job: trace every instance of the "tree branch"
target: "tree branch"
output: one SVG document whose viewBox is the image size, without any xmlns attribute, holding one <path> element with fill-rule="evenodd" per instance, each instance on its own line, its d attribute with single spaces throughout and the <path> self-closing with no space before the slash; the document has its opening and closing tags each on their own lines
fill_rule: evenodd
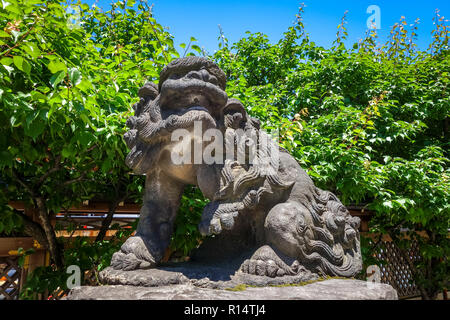
<svg viewBox="0 0 450 320">
<path fill-rule="evenodd" d="M 13 45 L 15 46 L 9 47 L 9 49 L 1 53 L 0 52 L 0 57 L 9 55 L 10 52 L 14 49 L 18 47 L 22 42 L 30 33 L 34 28 L 36 24 L 38 18 L 36 15 L 36 17 L 33 24 L 31 28 L 27 30 L 25 34 Z"/>
<path fill-rule="evenodd" d="M 18 175 L 15 171 L 16 170 L 12 169 L 12 174 L 13 176 L 19 183 L 33 198 L 33 201 L 36 194 L 33 189 L 26 184 Z"/>
<path fill-rule="evenodd" d="M 99 146 L 96 144 L 94 144 L 94 145 L 90 147 L 86 150 L 84 151 L 89 152 L 93 150 Z"/>
<path fill-rule="evenodd" d="M 98 242 L 103 240 L 106 235 L 107 232 L 110 227 L 112 221 L 117 208 L 120 202 L 125 201 L 129 194 L 127 191 L 121 198 L 114 200 L 110 202 L 108 214 L 107 215 L 102 222 L 102 225 L 100 230 L 97 236 L 95 241 Z M 117 188 L 116 190 L 116 196 L 117 194 Z"/>
<path fill-rule="evenodd" d="M 61 167 L 60 165 L 61 155 L 58 155 L 55 159 L 55 163 L 54 167 L 49 170 L 42 176 L 41 177 L 38 182 L 38 186 L 42 185 L 49 176 L 53 173 L 59 171 Z"/>
<path fill-rule="evenodd" d="M 63 186 L 67 186 L 74 183 L 84 180 L 85 174 L 86 176 L 86 171 L 84 171 L 80 176 L 80 177 L 70 180 L 64 182 L 59 186 L 65 187 Z"/>
<path fill-rule="evenodd" d="M 165 53 L 164 47 L 150 19 L 149 18 L 148 22 L 150 25 L 156 38 L 158 41 L 161 47 L 162 52 L 163 56 L 167 63 L 169 63 L 169 61 Z M 152 13 L 153 4 L 150 8 L 146 2 L 145 5 L 147 8 L 147 12 L 148 10 L 149 14 L 153 14 Z"/>
</svg>

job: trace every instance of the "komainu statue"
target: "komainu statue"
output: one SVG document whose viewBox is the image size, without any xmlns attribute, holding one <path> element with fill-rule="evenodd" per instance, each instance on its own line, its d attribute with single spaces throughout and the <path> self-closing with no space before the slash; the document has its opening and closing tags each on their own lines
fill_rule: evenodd
<svg viewBox="0 0 450 320">
<path fill-rule="evenodd" d="M 141 101 L 134 105 L 135 114 L 126 121 L 129 130 L 124 137 L 131 151 L 125 160 L 135 173 L 146 175 L 144 200 L 136 235 L 128 239 L 113 257 L 111 265 L 116 270 L 128 270 L 152 268 L 159 265 L 169 244 L 184 187 L 195 184 L 210 201 L 204 209 L 199 227 L 201 233 L 209 236 L 192 255 L 193 261 L 238 261 L 236 272 L 273 278 L 296 275 L 302 272 L 310 272 L 321 275 L 352 277 L 361 271 L 362 265 L 358 227 L 359 219 L 351 215 L 334 194 L 315 187 L 311 179 L 292 156 L 275 142 L 261 129 L 259 120 L 250 116 L 239 100 L 229 99 L 225 91 L 226 75 L 213 61 L 200 57 L 189 57 L 174 60 L 161 71 L 159 84 L 147 83 L 138 92 Z"/>
</svg>

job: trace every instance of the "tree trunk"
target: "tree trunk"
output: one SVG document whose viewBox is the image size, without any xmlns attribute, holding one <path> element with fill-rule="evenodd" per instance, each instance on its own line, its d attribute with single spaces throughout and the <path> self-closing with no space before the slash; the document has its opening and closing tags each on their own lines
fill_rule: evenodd
<svg viewBox="0 0 450 320">
<path fill-rule="evenodd" d="M 58 269 L 62 269 L 64 265 L 62 252 L 60 247 L 57 241 L 56 235 L 53 227 L 51 224 L 46 206 L 44 200 L 40 197 L 35 198 L 38 209 L 38 216 L 41 223 L 40 223 L 45 233 L 47 239 L 48 245 L 48 249 L 50 252 L 51 257 L 55 264 Z"/>
</svg>

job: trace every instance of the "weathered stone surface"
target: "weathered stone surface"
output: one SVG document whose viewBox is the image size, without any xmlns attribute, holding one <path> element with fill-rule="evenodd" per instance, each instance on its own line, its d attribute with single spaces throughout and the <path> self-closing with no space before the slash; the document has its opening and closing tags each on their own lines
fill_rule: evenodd
<svg viewBox="0 0 450 320">
<path fill-rule="evenodd" d="M 248 287 L 244 290 L 240 291 L 221 290 L 197 287 L 191 284 L 180 284 L 168 286 L 156 287 L 143 287 L 116 285 L 93 287 L 77 287 L 71 290 L 67 298 L 69 300 L 394 300 L 398 299 L 396 291 L 390 285 L 384 284 L 370 284 L 364 281 L 356 280 L 331 279 L 302 286 L 266 287 Z"/>
<path fill-rule="evenodd" d="M 128 271 L 116 270 L 110 267 L 99 273 L 99 279 L 103 285 L 125 285 L 147 287 L 155 287 L 176 284 L 185 284 L 190 283 L 198 287 L 214 289 L 220 289 L 231 288 L 243 284 L 253 286 L 261 286 L 295 284 L 318 279 L 318 276 L 308 271 L 294 275 L 288 275 L 281 277 L 275 277 L 259 276 L 241 272 L 235 272 L 228 268 L 206 265 L 202 265 L 187 263 L 179 263 L 171 267 L 163 267 Z"/>
<path fill-rule="evenodd" d="M 173 284 L 180 284 L 189 283 L 189 279 L 181 273 L 177 272 L 173 272 L 157 269 L 143 270 L 145 269 L 129 271 L 114 270 L 113 268 L 108 268 L 99 273 L 99 280 L 103 283 L 113 285 L 125 285 L 149 287 L 167 286 Z"/>
</svg>

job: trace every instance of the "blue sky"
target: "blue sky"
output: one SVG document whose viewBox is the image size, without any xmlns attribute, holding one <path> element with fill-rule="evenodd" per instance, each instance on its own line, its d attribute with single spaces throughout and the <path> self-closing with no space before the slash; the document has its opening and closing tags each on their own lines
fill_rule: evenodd
<svg viewBox="0 0 450 320">
<path fill-rule="evenodd" d="M 336 36 L 336 29 L 345 11 L 348 10 L 348 23 L 349 43 L 354 43 L 365 35 L 367 19 L 372 15 L 365 12 L 370 5 L 376 5 L 380 8 L 381 28 L 379 32 L 381 42 L 385 42 L 393 24 L 399 21 L 401 16 L 405 16 L 407 23 L 413 23 L 416 18 L 420 19 L 417 43 L 421 49 L 427 49 L 431 38 L 430 32 L 434 28 L 432 21 L 436 8 L 440 9 L 440 14 L 450 19 L 450 0 L 409 1 L 341 0 L 306 0 L 302 1 L 288 0 L 252 0 L 240 1 L 236 0 L 222 1 L 193 0 L 189 1 L 173 0 L 149 0 L 149 4 L 154 3 L 154 16 L 160 24 L 169 28 L 169 32 L 174 35 L 176 45 L 184 42 L 188 43 L 191 35 L 198 40 L 198 44 L 211 54 L 218 49 L 219 23 L 231 43 L 235 42 L 244 37 L 246 31 L 267 33 L 271 42 L 276 42 L 293 22 L 300 3 L 304 2 L 306 6 L 303 21 L 311 40 L 322 46 L 329 47 Z M 105 9 L 109 8 L 110 0 L 83 0 L 91 4 L 97 1 L 97 5 Z"/>
</svg>

